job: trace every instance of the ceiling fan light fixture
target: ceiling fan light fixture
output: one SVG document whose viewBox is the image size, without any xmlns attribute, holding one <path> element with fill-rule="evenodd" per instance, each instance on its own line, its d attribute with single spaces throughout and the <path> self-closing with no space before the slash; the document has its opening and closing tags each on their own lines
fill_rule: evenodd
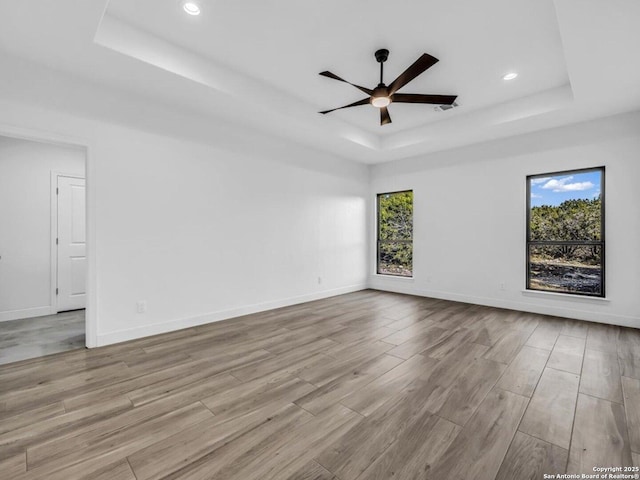
<svg viewBox="0 0 640 480">
<path fill-rule="evenodd" d="M 367 97 L 347 105 L 318 112 L 323 115 L 342 109 L 369 104 L 380 109 L 380 125 L 386 125 L 392 122 L 387 106 L 393 103 L 429 104 L 434 105 L 454 105 L 457 95 L 413 94 L 396 92 L 438 62 L 438 59 L 428 54 L 424 53 L 409 67 L 387 86 L 384 82 L 384 64 L 388 59 L 389 51 L 385 49 L 380 49 L 375 52 L 374 56 L 380 64 L 380 80 L 377 87 L 373 89 L 366 88 L 356 84 L 351 83 L 328 71 L 319 72 L 319 75 L 339 81 L 350 85 L 367 94 Z"/>
<path fill-rule="evenodd" d="M 376 97 L 372 97 L 371 103 L 374 107 L 381 108 L 387 107 L 391 102 L 391 99 L 387 96 L 380 96 Z"/>
<path fill-rule="evenodd" d="M 518 74 L 519 73 L 513 72 L 509 72 L 502 76 L 503 80 L 508 81 L 517 78 Z"/>
<path fill-rule="evenodd" d="M 183 10 L 188 14 L 193 16 L 197 16 L 201 14 L 201 10 L 198 4 L 194 2 L 188 1 L 183 4 Z"/>
</svg>

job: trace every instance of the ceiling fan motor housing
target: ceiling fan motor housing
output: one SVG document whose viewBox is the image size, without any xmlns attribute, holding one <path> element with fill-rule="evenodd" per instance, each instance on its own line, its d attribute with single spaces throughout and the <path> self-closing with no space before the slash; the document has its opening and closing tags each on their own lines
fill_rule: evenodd
<svg viewBox="0 0 640 480">
<path fill-rule="evenodd" d="M 385 49 L 380 49 L 375 52 L 375 56 L 376 60 L 380 63 L 387 61 L 389 53 L 389 50 Z"/>
</svg>

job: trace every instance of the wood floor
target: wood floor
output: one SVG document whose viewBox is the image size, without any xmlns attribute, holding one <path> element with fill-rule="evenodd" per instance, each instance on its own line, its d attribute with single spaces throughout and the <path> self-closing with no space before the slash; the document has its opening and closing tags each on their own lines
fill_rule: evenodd
<svg viewBox="0 0 640 480">
<path fill-rule="evenodd" d="M 85 347 L 85 310 L 78 310 L 47 316 L 0 322 L 0 364 L 4 364 L 81 348 Z"/>
<path fill-rule="evenodd" d="M 640 331 L 531 314 L 368 290 L 113 346 L 58 354 L 44 358 L 0 366 L 0 478 L 117 480 L 178 479 L 286 480 L 541 479 L 544 473 L 591 473 L 594 466 L 630 467 L 640 462 Z"/>
</svg>

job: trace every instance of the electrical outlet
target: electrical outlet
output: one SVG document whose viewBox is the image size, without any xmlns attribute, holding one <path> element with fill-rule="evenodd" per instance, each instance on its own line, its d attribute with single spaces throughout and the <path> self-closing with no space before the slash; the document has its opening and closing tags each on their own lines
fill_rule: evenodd
<svg viewBox="0 0 640 480">
<path fill-rule="evenodd" d="M 322 284 L 322 277 L 319 276 L 317 279 L 317 281 L 319 285 Z"/>
<path fill-rule="evenodd" d="M 146 301 L 138 301 L 136 305 L 137 307 L 137 313 L 142 314 L 142 313 L 146 313 L 147 309 L 147 305 Z"/>
<path fill-rule="evenodd" d="M 499 287 L 500 290 L 503 291 L 505 290 L 505 284 L 504 282 L 500 282 Z"/>
</svg>

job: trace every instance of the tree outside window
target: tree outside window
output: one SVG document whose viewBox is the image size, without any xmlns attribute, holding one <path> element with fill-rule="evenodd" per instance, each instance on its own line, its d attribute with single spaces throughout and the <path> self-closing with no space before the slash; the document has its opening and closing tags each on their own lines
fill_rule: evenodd
<svg viewBox="0 0 640 480">
<path fill-rule="evenodd" d="M 413 191 L 408 191 L 378 194 L 377 199 L 377 274 L 407 277 L 412 277 L 413 263 Z"/>
<path fill-rule="evenodd" d="M 604 297 L 604 167 L 569 171 L 527 177 L 527 289 Z"/>
</svg>

